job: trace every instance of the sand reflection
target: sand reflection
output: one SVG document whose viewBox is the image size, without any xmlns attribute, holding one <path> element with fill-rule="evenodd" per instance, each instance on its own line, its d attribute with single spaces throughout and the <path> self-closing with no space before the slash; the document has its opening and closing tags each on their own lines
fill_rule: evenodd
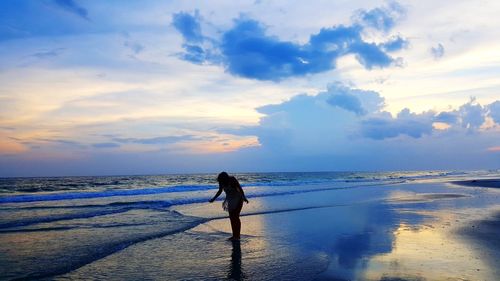
<svg viewBox="0 0 500 281">
<path fill-rule="evenodd" d="M 242 280 L 246 277 L 245 276 L 242 269 L 242 260 L 241 245 L 240 241 L 232 241 L 232 247 L 231 260 L 228 272 L 227 278 L 230 280 Z"/>
<path fill-rule="evenodd" d="M 439 220 L 439 221 L 422 225 L 417 227 L 403 223 L 393 232 L 394 238 L 392 251 L 371 257 L 365 270 L 365 279 L 370 280 L 379 280 L 387 277 L 414 280 L 440 280 L 445 277 L 454 280 L 496 280 L 485 261 L 481 260 L 473 248 L 451 232 L 451 228 Z"/>
</svg>

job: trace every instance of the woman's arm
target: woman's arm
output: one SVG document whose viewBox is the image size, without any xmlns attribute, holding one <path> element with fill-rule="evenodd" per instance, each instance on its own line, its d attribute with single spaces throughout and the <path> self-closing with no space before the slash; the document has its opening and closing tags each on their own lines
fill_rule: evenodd
<svg viewBox="0 0 500 281">
<path fill-rule="evenodd" d="M 214 202 L 217 197 L 221 194 L 223 190 L 221 186 L 219 184 L 219 189 L 213 198 L 209 200 L 210 203 Z"/>
</svg>

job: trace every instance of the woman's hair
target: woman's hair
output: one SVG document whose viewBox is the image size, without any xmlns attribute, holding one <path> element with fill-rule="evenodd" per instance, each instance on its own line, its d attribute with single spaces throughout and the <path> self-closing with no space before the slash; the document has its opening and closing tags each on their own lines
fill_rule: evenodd
<svg viewBox="0 0 500 281">
<path fill-rule="evenodd" d="M 219 183 L 220 184 L 230 186 L 237 189 L 241 189 L 241 186 L 237 179 L 233 176 L 229 176 L 226 172 L 222 172 L 218 175 L 217 180 Z"/>
<path fill-rule="evenodd" d="M 230 177 L 226 172 L 222 172 L 218 174 L 217 181 L 222 184 L 228 184 L 229 182 Z"/>
<path fill-rule="evenodd" d="M 230 185 L 234 188 L 241 189 L 241 186 L 239 182 L 234 176 L 230 176 L 229 179 L 229 185 Z"/>
</svg>

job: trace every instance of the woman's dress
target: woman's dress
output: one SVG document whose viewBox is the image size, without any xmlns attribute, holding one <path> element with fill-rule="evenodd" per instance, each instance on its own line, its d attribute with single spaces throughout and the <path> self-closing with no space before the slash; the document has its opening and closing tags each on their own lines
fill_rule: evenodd
<svg viewBox="0 0 500 281">
<path fill-rule="evenodd" d="M 226 211 L 231 212 L 237 210 L 242 203 L 243 197 L 241 193 L 234 187 L 230 185 L 226 185 L 228 186 L 223 186 L 223 189 L 226 195 L 226 197 L 223 203 L 222 204 L 223 209 Z"/>
</svg>

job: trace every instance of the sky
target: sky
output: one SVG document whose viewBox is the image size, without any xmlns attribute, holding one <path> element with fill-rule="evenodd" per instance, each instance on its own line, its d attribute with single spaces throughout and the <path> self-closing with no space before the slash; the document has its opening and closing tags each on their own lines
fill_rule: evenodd
<svg viewBox="0 0 500 281">
<path fill-rule="evenodd" d="M 42 176 L 142 174 L 216 172 L 328 171 L 455 170 L 500 169 L 500 39 L 498 35 L 500 1 L 449 1 L 343 1 L 195 1 L 5 0 L 0 2 L 0 176 Z"/>
</svg>

